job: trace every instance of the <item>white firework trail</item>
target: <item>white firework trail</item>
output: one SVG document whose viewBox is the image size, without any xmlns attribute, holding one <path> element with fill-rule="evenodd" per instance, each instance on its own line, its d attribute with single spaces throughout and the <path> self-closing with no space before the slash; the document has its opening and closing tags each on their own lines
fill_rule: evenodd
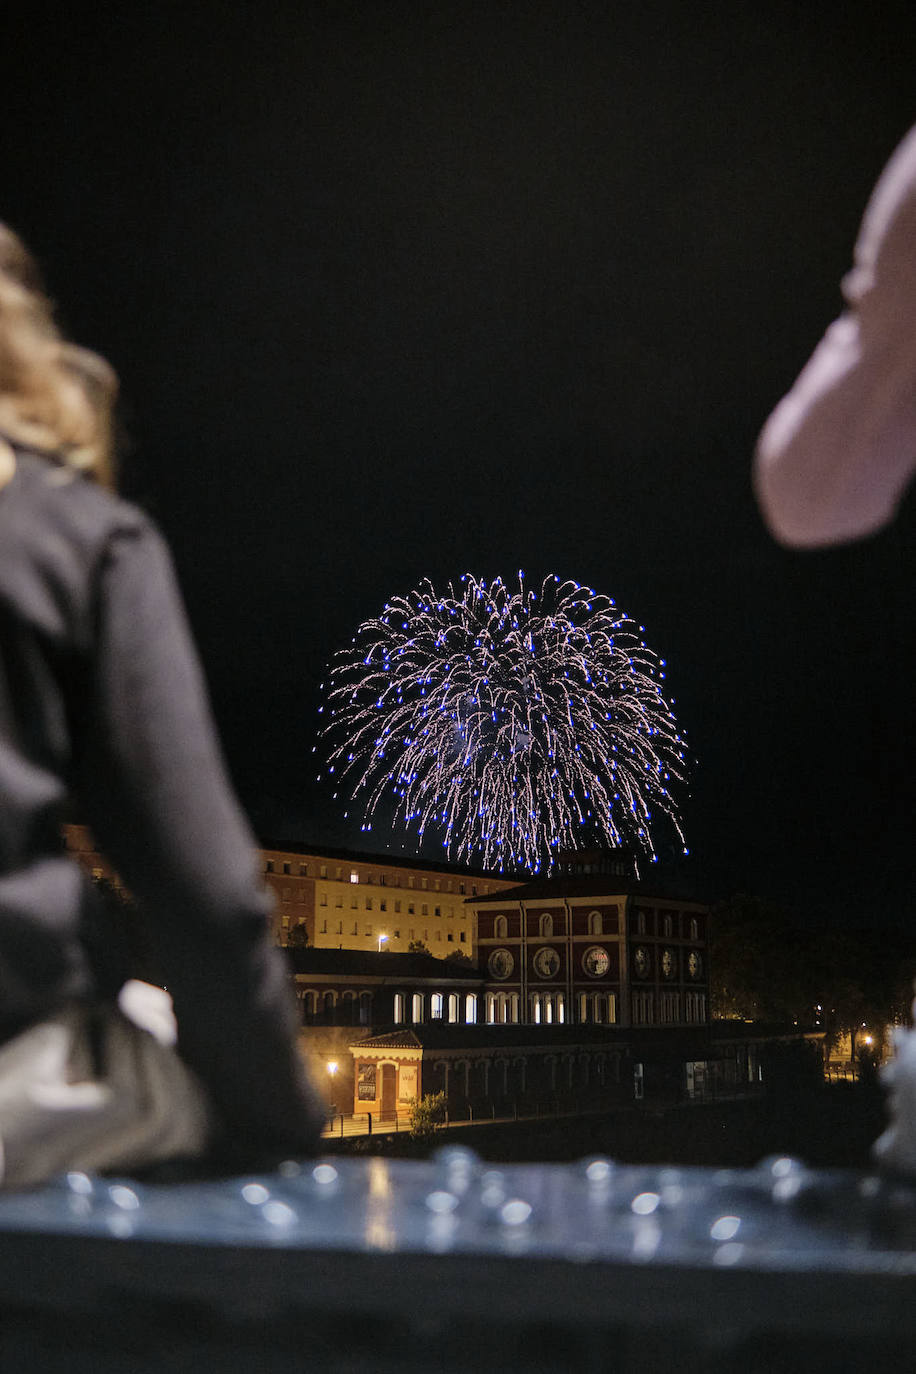
<svg viewBox="0 0 916 1374">
<path fill-rule="evenodd" d="M 427 579 L 406 595 L 392 598 L 379 616 L 361 623 L 350 645 L 335 656 L 326 690 L 328 773 L 363 806 L 365 830 L 383 798 L 395 797 L 395 821 L 416 828 L 420 842 L 429 830 L 440 835 L 449 857 L 503 870 L 550 870 L 558 852 L 597 842 L 630 847 L 655 860 L 652 830 L 663 816 L 685 840 L 671 787 L 685 781 L 686 746 L 663 688 L 665 665 L 642 640 L 644 629 L 617 608 L 613 600 L 569 580 L 548 576 L 537 593 L 527 589 L 521 571 L 514 591 L 500 577 L 487 584 L 467 574 L 440 594 Z"/>
</svg>

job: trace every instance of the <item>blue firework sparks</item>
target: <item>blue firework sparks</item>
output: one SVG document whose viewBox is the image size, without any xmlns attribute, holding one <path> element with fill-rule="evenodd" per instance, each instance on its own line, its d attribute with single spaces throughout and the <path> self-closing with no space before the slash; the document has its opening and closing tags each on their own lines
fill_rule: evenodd
<svg viewBox="0 0 916 1374">
<path fill-rule="evenodd" d="M 665 816 L 683 841 L 677 805 L 669 788 L 684 780 L 686 747 L 663 689 L 664 665 L 641 638 L 644 632 L 607 597 L 572 582 L 549 576 L 538 593 L 527 589 L 520 571 L 516 591 L 498 578 L 488 584 L 468 574 L 439 594 L 428 579 L 406 595 L 393 598 L 378 617 L 362 623 L 350 645 L 335 656 L 327 689 L 328 770 L 362 807 L 367 829 L 382 798 L 395 797 L 395 821 L 416 829 L 420 841 L 429 832 L 440 834 L 449 857 L 500 869 L 551 869 L 555 853 L 598 841 L 631 846 L 654 859 L 652 828 Z"/>
</svg>

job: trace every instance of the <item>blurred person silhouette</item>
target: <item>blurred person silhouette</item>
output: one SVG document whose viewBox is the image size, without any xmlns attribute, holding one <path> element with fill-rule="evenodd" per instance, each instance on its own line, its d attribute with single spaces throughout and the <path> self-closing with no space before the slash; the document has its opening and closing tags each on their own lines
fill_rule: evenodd
<svg viewBox="0 0 916 1374">
<path fill-rule="evenodd" d="M 848 308 L 830 327 L 794 385 L 768 419 L 758 442 L 754 471 L 756 494 L 768 526 L 776 538 L 789 546 L 814 547 L 846 542 L 875 532 L 891 520 L 916 465 L 916 128 L 912 129 L 896 149 L 872 193 L 855 247 L 854 264 L 841 285 Z"/>
<path fill-rule="evenodd" d="M 32 259 L 18 237 L 0 222 L 0 1188 L 34 1184 L 62 1170 L 134 1170 L 175 1158 L 202 1158 L 222 1168 L 262 1165 L 314 1148 L 324 1119 L 296 1048 L 296 1020 L 285 960 L 270 939 L 271 902 L 256 871 L 255 843 L 229 786 L 168 550 L 148 517 L 113 493 L 112 415 L 117 379 L 104 359 L 62 340 Z M 65 850 L 60 827 L 69 809 L 85 821 L 139 905 L 166 992 L 132 981 L 111 917 L 102 916 L 95 887 Z"/>
<path fill-rule="evenodd" d="M 759 438 L 754 467 L 755 490 L 764 516 L 775 538 L 792 547 L 816 547 L 844 543 L 874 533 L 892 520 L 916 466 L 916 127 L 896 149 L 873 190 L 855 247 L 854 265 L 841 284 L 848 308 L 830 327 L 790 391 L 768 419 Z M 888 1089 L 889 1125 L 872 1150 L 884 1168 L 916 1175 L 916 1032 L 895 1031 L 895 1057 L 881 1072 Z"/>
</svg>

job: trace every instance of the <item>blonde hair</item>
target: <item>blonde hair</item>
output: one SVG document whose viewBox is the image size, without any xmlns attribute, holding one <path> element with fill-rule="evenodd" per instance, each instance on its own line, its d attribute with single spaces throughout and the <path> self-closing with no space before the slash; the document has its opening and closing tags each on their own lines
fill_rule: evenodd
<svg viewBox="0 0 916 1374">
<path fill-rule="evenodd" d="M 113 408 L 118 386 L 116 374 L 102 356 L 64 341 L 54 321 L 52 305 L 44 291 L 35 263 L 17 235 L 0 221 L 0 434 L 25 447 L 36 449 L 110 487 L 114 484 L 113 445 Z"/>
</svg>

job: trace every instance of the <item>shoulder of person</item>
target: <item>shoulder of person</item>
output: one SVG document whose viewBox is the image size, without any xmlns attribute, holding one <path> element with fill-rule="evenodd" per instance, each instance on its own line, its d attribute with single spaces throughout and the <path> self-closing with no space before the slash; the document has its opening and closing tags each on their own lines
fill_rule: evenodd
<svg viewBox="0 0 916 1374">
<path fill-rule="evenodd" d="M 17 456 L 17 473 L 14 485 L 21 516 L 30 516 L 51 531 L 79 546 L 91 557 L 93 548 L 103 548 L 113 536 L 155 532 L 154 523 L 140 508 L 70 467 L 40 454 L 21 452 Z"/>
<path fill-rule="evenodd" d="M 152 520 L 136 506 L 61 463 L 40 454 L 18 450 L 15 477 L 4 490 L 0 502 L 0 594 L 25 618 L 33 621 L 53 636 L 75 637 L 77 642 L 88 642 L 92 633 L 93 604 L 97 577 L 114 549 L 122 553 L 131 546 L 165 545 Z"/>
</svg>

